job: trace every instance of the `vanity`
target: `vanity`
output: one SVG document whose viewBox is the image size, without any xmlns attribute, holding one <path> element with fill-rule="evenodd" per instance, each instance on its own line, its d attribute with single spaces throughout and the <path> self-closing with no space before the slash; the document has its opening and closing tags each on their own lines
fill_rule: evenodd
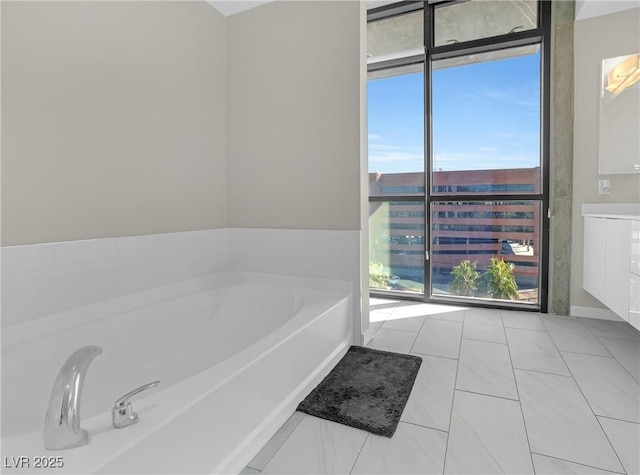
<svg viewBox="0 0 640 475">
<path fill-rule="evenodd" d="M 620 204 L 608 203 L 582 204 L 582 214 L 584 222 L 583 288 L 623 319 L 640 330 L 640 204 L 636 203 Z"/>
</svg>

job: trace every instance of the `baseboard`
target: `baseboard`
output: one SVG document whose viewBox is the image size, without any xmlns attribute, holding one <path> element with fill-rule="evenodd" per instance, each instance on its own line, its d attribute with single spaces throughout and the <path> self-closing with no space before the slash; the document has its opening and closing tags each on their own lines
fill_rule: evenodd
<svg viewBox="0 0 640 475">
<path fill-rule="evenodd" d="M 570 310 L 570 315 L 572 316 L 586 318 L 598 319 L 616 321 L 624 321 L 622 318 L 609 309 L 571 305 Z"/>
</svg>

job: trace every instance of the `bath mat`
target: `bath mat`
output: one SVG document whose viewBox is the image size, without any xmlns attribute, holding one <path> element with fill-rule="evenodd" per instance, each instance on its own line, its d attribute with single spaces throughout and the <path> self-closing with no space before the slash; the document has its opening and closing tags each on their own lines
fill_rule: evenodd
<svg viewBox="0 0 640 475">
<path fill-rule="evenodd" d="M 414 383 L 417 373 L 422 361 L 420 357 L 372 349 L 352 345 L 345 355 L 328 375 L 300 404 L 296 410 L 325 419 L 368 431 L 378 435 L 390 437 L 394 434 Z"/>
</svg>

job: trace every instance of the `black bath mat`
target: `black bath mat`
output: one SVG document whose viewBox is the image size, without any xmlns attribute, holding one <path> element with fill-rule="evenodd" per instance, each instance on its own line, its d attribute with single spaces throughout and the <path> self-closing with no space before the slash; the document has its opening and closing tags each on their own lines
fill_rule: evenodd
<svg viewBox="0 0 640 475">
<path fill-rule="evenodd" d="M 422 361 L 420 357 L 377 350 L 356 346 L 352 346 L 336 366 L 310 394 L 300 404 L 297 409 L 308 414 L 368 431 L 380 435 L 390 437 L 394 434 L 409 396 Z"/>
</svg>

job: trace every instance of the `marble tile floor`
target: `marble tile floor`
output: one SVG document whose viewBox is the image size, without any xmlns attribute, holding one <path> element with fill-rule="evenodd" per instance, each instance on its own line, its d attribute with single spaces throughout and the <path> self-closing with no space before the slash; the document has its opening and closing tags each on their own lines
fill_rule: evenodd
<svg viewBox="0 0 640 475">
<path fill-rule="evenodd" d="M 247 474 L 379 474 L 527 474 L 640 474 L 640 385 L 639 380 L 640 332 L 623 323 L 502 310 L 471 309 L 371 298 L 371 325 L 373 336 L 368 347 L 422 356 L 423 362 L 395 435 L 391 439 L 296 412 L 241 473 Z"/>
</svg>

